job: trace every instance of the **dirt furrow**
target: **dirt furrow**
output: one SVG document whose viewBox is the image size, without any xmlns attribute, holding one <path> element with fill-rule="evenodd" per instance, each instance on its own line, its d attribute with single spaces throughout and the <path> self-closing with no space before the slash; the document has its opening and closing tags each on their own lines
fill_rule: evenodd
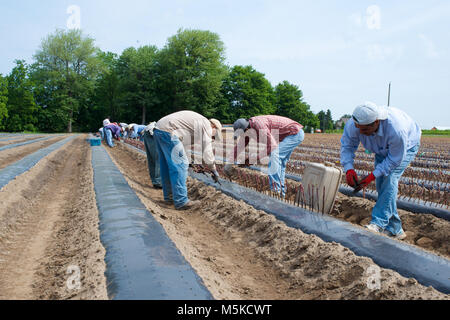
<svg viewBox="0 0 450 320">
<path fill-rule="evenodd" d="M 24 137 L 14 138 L 6 140 L 0 140 L 0 147 L 1 147 L 12 144 L 19 143 L 31 140 L 42 138 L 44 136 L 40 135 L 42 136 L 26 137 Z"/>
<path fill-rule="evenodd" d="M 43 159 L 29 171 L 15 179 L 1 190 L 0 225 L 0 299 L 106 299 L 106 282 L 104 276 L 104 250 L 99 240 L 98 221 L 92 178 L 89 147 L 84 137 L 78 137 Z"/>
<path fill-rule="evenodd" d="M 164 205 L 162 197 L 162 191 L 151 189 L 145 156 L 121 145 L 108 150 L 131 186 L 143 202 L 165 229 L 169 236 L 198 273 L 214 296 L 219 299 L 235 298 L 240 299 L 449 299 L 449 296 L 421 285 L 414 279 L 408 279 L 391 270 L 379 268 L 371 259 L 357 256 L 350 250 L 336 243 L 326 243 L 316 236 L 304 234 L 301 230 L 291 228 L 265 212 L 257 210 L 241 201 L 237 201 L 212 188 L 192 179 L 188 178 L 188 187 L 191 199 L 201 200 L 201 206 L 186 212 L 174 210 L 173 205 Z M 372 278 L 372 272 L 377 273 L 377 278 Z"/>
<path fill-rule="evenodd" d="M 429 214 L 420 214 L 409 212 L 405 210 L 398 209 L 399 214 L 407 237 L 404 241 L 443 257 L 450 258 L 450 235 L 448 231 L 450 228 L 450 222 L 444 219 L 439 218 Z M 371 219 L 372 210 L 375 204 L 372 200 L 356 197 L 349 197 L 339 192 L 331 215 L 341 220 L 346 221 L 361 227 L 370 223 Z M 253 175 L 263 174 L 250 169 L 239 168 L 236 174 L 243 171 Z M 289 184 L 297 186 L 301 183 L 288 179 Z M 233 177 L 233 181 L 239 181 Z"/>
<path fill-rule="evenodd" d="M 398 212 L 407 237 L 404 241 L 436 254 L 450 259 L 450 221 L 436 217 L 430 214 L 421 214 L 409 212 L 398 208 Z M 371 222 L 371 218 L 372 210 L 376 202 L 366 199 L 353 197 L 349 197 L 339 193 L 336 202 L 332 215 L 342 220 L 358 225 L 363 226 Z"/>
<path fill-rule="evenodd" d="M 283 279 L 269 266 L 255 255 L 253 251 L 240 241 L 241 234 L 234 238 L 227 235 L 211 221 L 207 219 L 198 211 L 176 211 L 173 205 L 168 205 L 164 203 L 162 191 L 153 189 L 149 176 L 145 157 L 127 152 L 126 148 L 120 145 L 116 148 L 108 150 L 114 161 L 130 185 L 147 208 L 163 226 L 171 239 L 204 281 L 210 291 L 216 299 L 259 299 L 263 297 L 267 299 L 297 299 L 296 293 L 289 290 L 291 285 L 290 281 Z"/>
<path fill-rule="evenodd" d="M 49 140 L 41 141 L 18 147 L 1 151 L 0 154 L 0 170 L 15 162 L 27 156 L 28 155 L 33 153 L 40 149 L 44 148 L 61 140 L 68 136 L 58 136 Z"/>
</svg>

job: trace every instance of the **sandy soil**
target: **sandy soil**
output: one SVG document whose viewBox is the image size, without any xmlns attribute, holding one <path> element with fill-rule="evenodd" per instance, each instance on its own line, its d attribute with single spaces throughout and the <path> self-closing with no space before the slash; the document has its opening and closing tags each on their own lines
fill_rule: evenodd
<svg viewBox="0 0 450 320">
<path fill-rule="evenodd" d="M 173 206 L 164 204 L 161 191 L 152 189 L 148 173 L 145 156 L 119 144 L 116 148 L 108 150 L 130 185 L 136 192 L 148 209 L 163 226 L 170 237 L 203 280 L 208 288 L 216 299 L 449 299 L 450 296 L 418 284 L 416 280 L 404 278 L 394 271 L 380 268 L 369 258 L 356 256 L 352 251 L 336 243 L 327 243 L 313 235 L 308 235 L 297 229 L 288 227 L 271 215 L 255 209 L 243 202 L 239 202 L 210 187 L 188 178 L 189 198 L 201 200 L 201 206 L 189 211 L 176 211 Z M 374 289 L 370 272 L 375 269 L 380 271 L 380 287 Z"/>
<path fill-rule="evenodd" d="M 409 212 L 404 210 L 398 209 L 399 214 L 407 237 L 404 241 L 422 248 L 426 250 L 450 259 L 450 221 L 445 220 L 434 216 L 430 214 L 420 214 Z M 362 226 L 367 225 L 371 220 L 372 209 L 376 202 L 367 199 L 351 197 L 338 193 L 338 195 L 332 215 L 340 219 Z"/>
<path fill-rule="evenodd" d="M 450 222 L 446 220 L 436 217 L 430 214 L 418 214 L 399 209 L 398 211 L 407 237 L 404 241 L 441 256 L 450 258 Z M 350 197 L 338 192 L 334 207 L 331 215 L 337 218 L 354 224 L 361 227 L 370 223 L 372 209 L 376 203 L 372 200 L 355 197 Z M 253 170 L 242 168 L 237 168 L 236 174 L 241 171 L 248 172 L 252 174 L 262 174 Z M 291 185 L 298 185 L 301 183 L 287 179 Z M 232 180 L 237 181 L 237 179 Z"/>
<path fill-rule="evenodd" d="M 24 142 L 30 140 L 38 139 L 44 137 L 42 136 L 36 136 L 32 137 L 24 137 L 14 138 L 7 140 L 3 140 L 5 141 L 0 140 L 0 147 L 6 146 L 6 145 L 19 143 Z M 1 136 L 0 138 L 1 140 Z"/>
<path fill-rule="evenodd" d="M 104 257 L 105 252 L 100 242 L 98 227 L 98 213 L 96 207 L 89 147 L 83 136 L 75 139 L 46 157 L 30 170 L 12 181 L 0 191 L 0 299 L 107 299 Z"/>
<path fill-rule="evenodd" d="M 40 149 L 44 148 L 63 139 L 68 136 L 57 136 L 48 140 L 42 141 L 37 142 L 22 146 L 1 151 L 0 152 L 0 170 L 15 162 L 23 158 L 28 155 L 33 153 Z"/>
</svg>

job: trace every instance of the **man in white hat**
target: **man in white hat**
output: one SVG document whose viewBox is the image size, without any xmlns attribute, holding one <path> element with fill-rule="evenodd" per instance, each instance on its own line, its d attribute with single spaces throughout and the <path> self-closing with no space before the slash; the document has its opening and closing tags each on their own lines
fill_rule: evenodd
<svg viewBox="0 0 450 320">
<path fill-rule="evenodd" d="M 365 227 L 371 231 L 388 235 L 401 240 L 406 237 L 397 210 L 396 204 L 398 189 L 398 182 L 405 169 L 415 157 L 419 149 L 421 134 L 421 130 L 417 123 L 403 111 L 390 107 L 379 107 L 369 101 L 355 109 L 352 118 L 346 124 L 341 141 L 341 162 L 345 170 L 347 183 L 354 188 L 358 185 L 363 188 L 375 181 L 378 194 L 378 199 L 372 211 L 372 219 L 370 224 Z M 369 151 L 375 154 L 375 170 L 359 182 L 353 165 L 356 151 L 360 143 Z"/>
</svg>

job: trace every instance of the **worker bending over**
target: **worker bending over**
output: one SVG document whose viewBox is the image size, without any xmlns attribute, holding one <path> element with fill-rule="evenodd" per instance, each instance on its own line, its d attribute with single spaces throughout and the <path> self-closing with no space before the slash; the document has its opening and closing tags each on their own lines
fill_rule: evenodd
<svg viewBox="0 0 450 320">
<path fill-rule="evenodd" d="M 138 139 L 141 141 L 143 141 L 144 129 L 145 131 L 146 126 L 144 125 L 131 124 L 130 126 L 129 124 L 129 132 L 130 136 L 129 137 L 133 139 Z"/>
<path fill-rule="evenodd" d="M 156 147 L 156 143 L 153 135 L 153 131 L 156 125 L 156 122 L 152 122 L 147 126 L 145 127 L 144 132 L 143 138 L 147 156 L 148 167 L 151 180 L 154 188 L 157 189 L 161 189 L 162 187 L 160 171 L 160 167 L 158 153 Z"/>
<path fill-rule="evenodd" d="M 214 119 L 209 120 L 203 116 L 193 111 L 181 111 L 169 115 L 161 119 L 156 123 L 156 127 L 153 132 L 160 163 L 161 180 L 163 189 L 164 200 L 169 203 L 173 201 L 176 209 L 188 209 L 195 205 L 198 201 L 189 201 L 188 197 L 186 184 L 189 162 L 183 145 L 189 148 L 194 144 L 202 146 L 202 162 L 206 164 L 212 171 L 217 181 L 219 176 L 216 169 L 212 143 L 213 137 L 217 135 L 220 140 L 222 126 L 218 120 Z"/>
<path fill-rule="evenodd" d="M 345 170 L 347 183 L 351 186 L 363 188 L 375 181 L 378 194 L 378 199 L 372 211 L 372 219 L 370 224 L 365 227 L 372 231 L 388 235 L 401 240 L 406 237 L 397 210 L 396 204 L 398 189 L 398 182 L 405 169 L 417 154 L 420 145 L 421 131 L 417 123 L 404 112 L 398 109 L 390 107 L 379 107 L 369 101 L 363 105 L 359 106 L 354 110 L 352 118 L 346 124 L 341 141 L 341 162 Z M 375 154 L 375 170 L 366 177 L 359 181 L 353 165 L 356 151 L 360 143 L 369 151 Z"/>
<path fill-rule="evenodd" d="M 115 123 L 110 123 L 103 128 L 104 132 L 104 136 L 107 143 L 110 148 L 114 147 L 114 145 L 113 138 L 120 141 L 121 128 Z"/>
<path fill-rule="evenodd" d="M 251 138 L 256 139 L 258 144 L 261 141 L 266 143 L 267 153 L 269 157 L 268 177 L 269 176 L 270 189 L 284 197 L 286 192 L 285 183 L 285 173 L 286 165 L 294 149 L 304 141 L 304 135 L 303 126 L 297 122 L 288 118 L 274 115 L 266 115 L 264 116 L 256 116 L 249 119 L 239 119 L 233 124 L 234 132 L 234 139 L 241 137 L 234 149 L 234 151 L 230 162 L 235 163 L 239 155 L 245 148 L 248 144 Z M 225 172 L 231 175 L 231 164 L 225 165 Z M 259 150 L 257 160 L 261 160 L 265 154 Z M 253 134 L 242 134 L 250 129 L 254 130 Z M 247 156 L 244 163 L 249 164 L 249 160 Z M 240 139 L 245 139 L 243 145 Z M 242 150 L 238 150 L 242 146 Z"/>
</svg>

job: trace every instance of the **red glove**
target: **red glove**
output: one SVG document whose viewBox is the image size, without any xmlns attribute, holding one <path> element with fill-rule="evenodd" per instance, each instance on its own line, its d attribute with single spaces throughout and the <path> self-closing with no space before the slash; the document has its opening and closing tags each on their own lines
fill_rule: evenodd
<svg viewBox="0 0 450 320">
<path fill-rule="evenodd" d="M 370 173 L 369 175 L 365 177 L 359 182 L 359 186 L 362 188 L 364 188 L 372 182 L 376 180 L 376 177 L 372 174 L 374 173 Z"/>
<path fill-rule="evenodd" d="M 357 173 L 352 169 L 351 169 L 346 172 L 346 176 L 347 184 L 350 186 L 355 187 L 357 183 L 358 179 Z"/>
</svg>

